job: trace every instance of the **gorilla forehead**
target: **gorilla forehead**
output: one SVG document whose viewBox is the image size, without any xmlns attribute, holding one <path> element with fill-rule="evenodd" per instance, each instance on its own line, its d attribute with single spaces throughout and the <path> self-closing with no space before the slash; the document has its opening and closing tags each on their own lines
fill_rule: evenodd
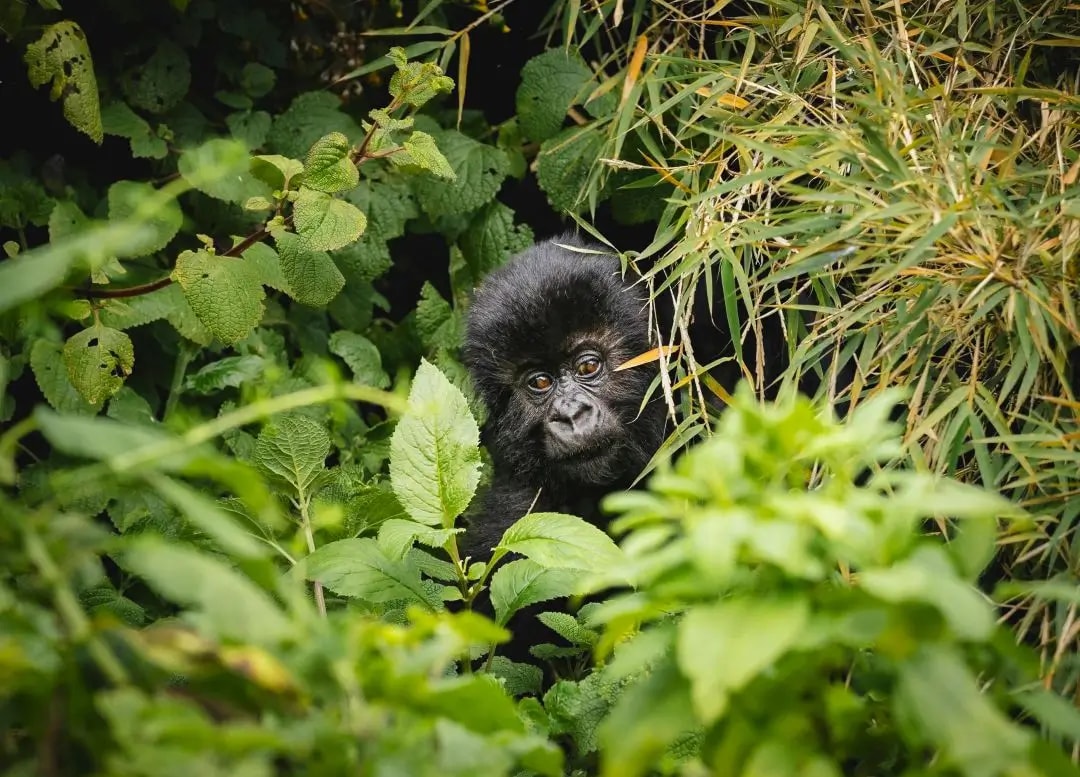
<svg viewBox="0 0 1080 777">
<path fill-rule="evenodd" d="M 473 368 L 486 364 L 505 366 L 508 361 L 518 364 L 533 361 L 546 365 L 556 361 L 583 336 L 597 336 L 607 345 L 615 336 L 626 345 L 647 339 L 644 295 L 621 277 L 620 263 L 614 256 L 575 252 L 555 244 L 583 246 L 575 237 L 561 237 L 537 244 L 518 255 L 488 277 L 477 291 L 470 310 L 466 338 L 466 359 Z"/>
</svg>

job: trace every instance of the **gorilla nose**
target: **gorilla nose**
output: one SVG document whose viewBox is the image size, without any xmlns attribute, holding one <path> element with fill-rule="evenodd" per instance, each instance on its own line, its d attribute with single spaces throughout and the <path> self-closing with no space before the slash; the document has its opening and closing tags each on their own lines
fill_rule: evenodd
<svg viewBox="0 0 1080 777">
<path fill-rule="evenodd" d="M 550 417 L 549 428 L 554 436 L 564 442 L 570 442 L 588 435 L 596 428 L 599 417 L 599 411 L 593 403 L 577 398 L 567 398 L 557 403 L 553 409 Z"/>
</svg>

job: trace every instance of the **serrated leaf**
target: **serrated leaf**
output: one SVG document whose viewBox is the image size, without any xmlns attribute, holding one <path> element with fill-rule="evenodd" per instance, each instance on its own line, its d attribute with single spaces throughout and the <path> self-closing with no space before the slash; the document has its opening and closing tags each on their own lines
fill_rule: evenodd
<svg viewBox="0 0 1080 777">
<path fill-rule="evenodd" d="M 411 517 L 421 523 L 450 529 L 470 502 L 479 482 L 479 430 L 464 397 L 437 368 L 425 359 L 417 370 L 410 392 L 408 411 L 399 421 L 391 440 L 390 469 L 394 492 Z"/>
<path fill-rule="evenodd" d="M 59 343 L 44 339 L 37 339 L 30 351 L 30 365 L 39 388 L 50 406 L 61 413 L 82 414 L 93 414 L 100 410 L 101 402 L 94 404 L 88 402 L 76 389 L 69 378 L 63 355 L 63 346 Z"/>
<path fill-rule="evenodd" d="M 463 291 L 471 290 L 490 272 L 503 264 L 512 256 L 524 250 L 534 243 L 534 234 L 526 224 L 514 224 L 514 212 L 497 200 L 489 203 L 476 214 L 458 242 L 465 260 L 466 271 L 454 274 L 454 289 Z"/>
<path fill-rule="evenodd" d="M 229 202 L 240 203 L 252 196 L 269 196 L 270 192 L 267 186 L 248 172 L 249 160 L 247 147 L 242 141 L 220 138 L 214 138 L 195 148 L 183 151 L 178 160 L 178 172 L 195 188 L 212 197 Z"/>
<path fill-rule="evenodd" d="M 334 259 L 347 279 L 350 288 L 358 284 L 369 283 L 383 275 L 392 267 L 393 262 L 388 245 L 383 241 L 367 233 L 358 241 L 334 253 Z"/>
<path fill-rule="evenodd" d="M 293 296 L 291 287 L 285 277 L 280 258 L 276 250 L 264 242 L 256 242 L 242 253 L 242 259 L 252 265 L 260 281 L 264 285 L 284 292 L 290 296 Z"/>
<path fill-rule="evenodd" d="M 583 207 L 582 193 L 592 167 L 602 155 L 604 138 L 602 134 L 590 126 L 570 128 L 543 143 L 537 156 L 536 167 L 537 180 L 555 210 L 576 212 Z"/>
<path fill-rule="evenodd" d="M 272 154 L 252 156 L 250 160 L 250 170 L 254 176 L 276 190 L 283 191 L 287 189 L 293 178 L 304 172 L 303 164 L 298 160 L 279 155 Z"/>
<path fill-rule="evenodd" d="M 326 306 L 341 290 L 345 284 L 345 278 L 331 258 L 325 251 L 310 250 L 304 238 L 289 232 L 279 232 L 275 238 L 280 259 L 281 273 L 287 284 L 286 292 L 300 303 L 314 307 Z"/>
<path fill-rule="evenodd" d="M 460 346 L 464 331 L 464 323 L 447 301 L 443 299 L 433 285 L 425 281 L 421 291 L 421 298 L 416 307 L 416 327 L 422 343 L 430 352 L 441 348 L 452 349 Z"/>
<path fill-rule="evenodd" d="M 102 126 L 105 134 L 123 137 L 129 141 L 132 155 L 138 158 L 162 159 L 168 154 L 168 147 L 164 139 L 155 134 L 147 121 L 137 114 L 123 101 L 114 101 L 102 109 Z"/>
<path fill-rule="evenodd" d="M 342 358 L 350 369 L 356 382 L 378 388 L 384 388 L 389 385 L 389 378 L 382 368 L 381 355 L 377 347 L 367 337 L 348 331 L 337 331 L 332 334 L 329 340 L 329 351 Z"/>
<path fill-rule="evenodd" d="M 79 596 L 80 602 L 90 614 L 99 615 L 102 611 L 110 613 L 128 625 L 135 627 L 143 626 L 147 619 L 147 614 L 144 608 L 140 605 L 117 592 L 111 585 L 106 584 L 83 590 Z"/>
<path fill-rule="evenodd" d="M 100 320 L 104 325 L 123 330 L 140 326 L 165 318 L 183 336 L 201 345 L 208 345 L 213 338 L 209 331 L 200 323 L 186 299 L 182 288 L 174 283 L 164 288 L 147 294 L 129 298 L 108 300 L 101 311 Z"/>
<path fill-rule="evenodd" d="M 517 116 L 522 130 L 529 139 L 541 142 L 557 134 L 563 126 L 568 109 L 586 95 L 589 86 L 594 85 L 593 73 L 577 51 L 560 48 L 550 49 L 530 59 L 521 70 L 521 82 L 516 93 Z"/>
<path fill-rule="evenodd" d="M 325 471 L 325 460 L 330 451 L 330 437 L 325 428 L 317 422 L 300 415 L 278 417 L 265 426 L 258 436 L 254 453 L 256 463 L 265 471 L 289 484 L 299 497 L 303 498 L 310 494 L 311 487 Z"/>
<path fill-rule="evenodd" d="M 128 386 L 124 386 L 110 399 L 106 412 L 107 417 L 132 425 L 155 425 L 156 419 L 153 410 L 145 398 Z"/>
<path fill-rule="evenodd" d="M 691 694 L 697 716 L 706 723 L 711 723 L 724 712 L 731 693 L 740 689 L 769 667 L 795 645 L 809 621 L 809 609 L 804 599 L 729 599 L 716 605 L 698 607 L 689 611 L 679 624 L 676 646 L 676 657 L 680 670 L 691 682 Z"/>
<path fill-rule="evenodd" d="M 490 597 L 498 625 L 506 625 L 514 613 L 532 604 L 574 594 L 581 576 L 576 570 L 547 568 L 529 559 L 518 559 L 502 566 L 491 576 Z"/>
<path fill-rule="evenodd" d="M 366 226 L 366 217 L 362 212 L 350 203 L 319 191 L 302 186 L 299 191 L 299 195 L 293 206 L 293 219 L 296 232 L 304 239 L 306 247 L 313 251 L 329 251 L 349 245 L 360 237 Z"/>
<path fill-rule="evenodd" d="M 155 114 L 165 112 L 177 105 L 187 94 L 191 82 L 190 62 L 186 53 L 180 46 L 165 38 L 158 45 L 154 52 L 146 62 L 129 68 L 120 79 L 120 85 L 128 101 L 135 107 Z"/>
<path fill-rule="evenodd" d="M 146 256 L 162 249 L 174 238 L 183 223 L 183 214 L 176 200 L 166 201 L 148 218 L 142 222 L 145 229 L 133 234 L 127 244 L 116 252 L 120 258 L 132 258 Z M 109 218 L 110 222 L 121 222 L 135 217 L 139 214 L 140 204 L 148 199 L 157 197 L 157 192 L 150 184 L 133 181 L 119 181 L 110 186 L 107 197 Z"/>
<path fill-rule="evenodd" d="M 98 89 L 89 47 L 84 31 L 73 21 L 65 20 L 47 27 L 40 38 L 27 46 L 24 57 L 30 82 L 35 88 L 51 81 L 50 98 L 54 100 L 61 99 L 65 118 L 77 129 L 86 134 L 97 143 L 101 143 L 103 135 Z"/>
<path fill-rule="evenodd" d="M 582 626 L 574 616 L 568 613 L 560 612 L 544 612 L 537 615 L 539 621 L 575 646 L 590 647 L 596 643 L 599 637 L 597 633 Z"/>
<path fill-rule="evenodd" d="M 365 179 L 345 195 L 346 199 L 358 207 L 368 217 L 368 225 L 364 235 L 365 240 L 375 237 L 384 242 L 399 237 L 405 233 L 406 225 L 409 221 L 418 217 L 420 213 L 409 179 L 402 175 L 391 174 L 379 180 Z"/>
<path fill-rule="evenodd" d="M 359 171 L 350 158 L 351 147 L 348 138 L 342 133 L 332 132 L 316 141 L 307 154 L 304 164 L 304 186 L 326 193 L 336 193 L 355 187 L 359 181 Z"/>
<path fill-rule="evenodd" d="M 532 664 L 512 661 L 504 656 L 495 656 L 491 662 L 489 672 L 503 682 L 504 689 L 510 696 L 533 695 L 538 695 L 541 691 L 543 680 L 543 672 L 539 667 Z"/>
<path fill-rule="evenodd" d="M 267 145 L 273 150 L 287 157 L 299 158 L 305 155 L 311 146 L 328 132 L 340 132 L 354 142 L 362 135 L 361 129 L 352 118 L 341 112 L 341 103 L 337 95 L 321 90 L 298 95 L 286 111 L 276 117 L 267 139 Z"/>
<path fill-rule="evenodd" d="M 452 181 L 457 177 L 453 168 L 436 144 L 435 139 L 427 133 L 420 131 L 414 131 L 402 144 L 402 150 L 389 156 L 390 161 L 394 164 L 400 166 L 411 166 L 428 172 L 437 177 Z"/>
<path fill-rule="evenodd" d="M 434 217 L 459 215 L 477 209 L 492 199 L 500 188 L 509 170 L 509 160 L 504 152 L 496 147 L 481 143 L 459 132 L 447 130 L 437 134 L 436 140 L 450 167 L 456 174 L 455 180 L 449 181 L 433 178 L 427 178 L 417 185 L 416 193 L 421 206 L 425 212 Z"/>
<path fill-rule="evenodd" d="M 188 302 L 200 322 L 216 337 L 226 344 L 235 343 L 247 336 L 262 318 L 264 290 L 254 269 L 243 260 L 210 255 L 205 251 L 185 251 L 178 258 L 172 276 L 180 285 Z"/>
<path fill-rule="evenodd" d="M 462 533 L 463 529 L 437 529 L 409 520 L 392 518 L 380 523 L 377 541 L 380 548 L 390 559 L 400 559 L 405 557 L 416 541 L 433 548 L 443 548 L 454 534 Z"/>
<path fill-rule="evenodd" d="M 624 556 L 611 538 L 597 527 L 575 516 L 557 513 L 532 513 L 521 518 L 505 531 L 498 546 L 499 550 L 521 554 L 531 559 L 542 566 L 552 568 L 588 570 L 599 572 L 616 568 L 624 562 Z"/>
<path fill-rule="evenodd" d="M 69 337 L 63 348 L 63 356 L 69 379 L 74 386 L 88 403 L 99 406 L 121 388 L 125 380 L 131 373 L 134 363 L 134 351 L 131 339 L 123 332 L 98 324 Z"/>
<path fill-rule="evenodd" d="M 259 588 L 247 578 L 230 568 L 225 561 L 200 553 L 185 546 L 147 537 L 129 542 L 125 547 L 122 559 L 123 566 L 141 576 L 150 586 L 167 599 L 187 606 L 197 613 L 199 621 L 212 636 L 249 643 L 272 644 L 287 638 L 294 632 L 294 626 L 268 594 Z"/>
<path fill-rule="evenodd" d="M 307 578 L 319 582 L 335 593 L 373 603 L 404 601 L 420 603 L 432 610 L 443 610 L 442 602 L 422 580 L 419 569 L 409 558 L 397 560 L 387 558 L 373 538 L 351 538 L 330 543 L 318 549 L 303 561 Z"/>
</svg>

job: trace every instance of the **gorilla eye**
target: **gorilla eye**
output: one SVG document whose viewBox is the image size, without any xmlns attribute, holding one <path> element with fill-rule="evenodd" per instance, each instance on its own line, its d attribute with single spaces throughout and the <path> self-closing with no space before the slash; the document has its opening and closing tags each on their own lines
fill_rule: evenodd
<svg viewBox="0 0 1080 777">
<path fill-rule="evenodd" d="M 576 364 L 576 371 L 579 377 L 587 377 L 595 375 L 601 369 L 601 362 L 599 358 L 593 355 L 588 355 L 581 358 Z"/>
<path fill-rule="evenodd" d="M 545 373 L 533 373 L 528 379 L 527 384 L 530 389 L 538 393 L 545 393 L 553 386 L 553 380 L 551 376 Z"/>
</svg>

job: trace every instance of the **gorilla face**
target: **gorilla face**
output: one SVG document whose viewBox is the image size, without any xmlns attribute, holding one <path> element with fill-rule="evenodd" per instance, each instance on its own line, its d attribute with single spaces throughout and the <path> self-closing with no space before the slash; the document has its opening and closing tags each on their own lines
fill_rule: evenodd
<svg viewBox="0 0 1080 777">
<path fill-rule="evenodd" d="M 619 364 L 649 349 L 645 292 L 623 279 L 617 258 L 561 248 L 557 243 L 581 246 L 573 238 L 561 238 L 537 244 L 491 275 L 478 290 L 470 311 L 464 356 L 475 383 L 490 412 L 484 439 L 495 462 L 497 478 L 510 479 L 522 487 L 544 487 L 562 494 L 576 486 L 608 486 L 636 476 L 659 445 L 663 432 L 663 408 L 656 402 L 640 407 L 656 371 L 655 366 L 616 371 Z"/>
</svg>

